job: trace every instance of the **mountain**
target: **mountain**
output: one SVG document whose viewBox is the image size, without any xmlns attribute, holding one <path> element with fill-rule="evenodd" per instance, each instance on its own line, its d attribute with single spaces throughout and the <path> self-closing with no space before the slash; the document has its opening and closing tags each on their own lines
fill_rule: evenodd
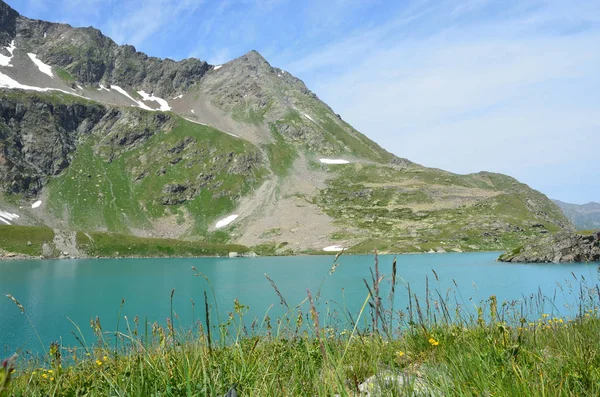
<svg viewBox="0 0 600 397">
<path fill-rule="evenodd" d="M 513 248 L 531 236 L 573 228 L 558 207 L 542 194 L 508 176 L 485 172 L 465 176 L 425 167 L 393 155 L 350 126 L 299 79 L 271 65 L 255 50 L 220 66 L 193 59 L 178 61 L 150 57 L 129 46 L 120 46 L 97 30 L 34 20 L 21 16 L 0 0 L 0 221 L 11 225 L 0 229 L 0 249 L 10 227 L 36 227 L 51 231 L 55 238 L 29 242 L 51 253 L 64 246 L 87 253 L 110 233 L 121 233 L 111 241 L 128 241 L 125 236 L 170 238 L 201 243 L 237 243 L 264 253 L 321 252 L 326 247 L 349 247 L 355 253 L 377 249 L 396 252 L 462 250 L 494 250 Z"/>
<path fill-rule="evenodd" d="M 587 230 L 600 229 L 600 203 L 592 202 L 582 205 L 566 203 L 558 200 L 553 200 L 561 209 L 565 215 L 575 226 L 579 230 Z"/>
</svg>

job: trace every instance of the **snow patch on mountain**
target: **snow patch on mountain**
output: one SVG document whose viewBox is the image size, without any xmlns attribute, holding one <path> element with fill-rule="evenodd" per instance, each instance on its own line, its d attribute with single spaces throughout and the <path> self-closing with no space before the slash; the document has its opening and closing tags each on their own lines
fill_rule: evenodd
<svg viewBox="0 0 600 397">
<path fill-rule="evenodd" d="M 311 121 L 316 124 L 316 122 L 312 117 L 305 113 L 303 113 L 304 116 Z"/>
<path fill-rule="evenodd" d="M 214 70 L 218 70 L 223 66 L 221 65 L 216 65 L 215 67 L 214 65 Z"/>
<path fill-rule="evenodd" d="M 115 85 L 113 85 L 110 87 L 119 93 L 125 96 L 129 99 L 135 103 L 141 108 L 147 110 L 154 110 L 142 102 L 135 99 L 130 95 L 127 91 L 120 87 Z"/>
<path fill-rule="evenodd" d="M 35 91 L 39 92 L 43 92 L 56 91 L 86 99 L 86 97 L 64 90 L 56 88 L 44 88 L 32 86 L 25 85 L 20 83 L 8 76 L 0 72 L 0 88 L 18 89 Z"/>
<path fill-rule="evenodd" d="M 10 221 L 12 221 L 19 218 L 19 215 L 12 213 L 10 213 L 0 210 L 0 221 L 8 225 L 11 225 Z"/>
<path fill-rule="evenodd" d="M 351 162 L 346 160 L 340 159 L 320 159 L 320 162 L 324 164 L 348 164 Z"/>
<path fill-rule="evenodd" d="M 157 102 L 160 106 L 160 110 L 163 111 L 170 111 L 171 109 L 167 101 L 161 98 L 154 96 L 154 94 L 149 94 L 142 90 L 143 91 L 138 91 L 138 94 L 142 96 L 143 101 L 152 101 Z"/>
<path fill-rule="evenodd" d="M 347 248 L 337 245 L 332 245 L 334 246 L 330 246 L 323 248 L 323 251 L 328 252 L 339 252 L 344 250 Z"/>
<path fill-rule="evenodd" d="M 10 54 L 10 56 L 7 56 L 0 54 L 0 66 L 12 67 L 11 62 L 13 57 L 13 53 L 16 48 L 14 39 L 9 46 L 5 47 L 5 48 Z"/>
<path fill-rule="evenodd" d="M 54 75 L 53 75 L 51 66 L 46 64 L 37 58 L 37 55 L 32 53 L 28 53 L 29 58 L 31 59 L 41 72 L 51 77 L 52 78 L 54 78 Z"/>
<path fill-rule="evenodd" d="M 215 226 L 218 230 L 218 228 L 222 228 L 227 226 L 237 219 L 239 215 L 231 215 L 217 222 Z"/>
</svg>

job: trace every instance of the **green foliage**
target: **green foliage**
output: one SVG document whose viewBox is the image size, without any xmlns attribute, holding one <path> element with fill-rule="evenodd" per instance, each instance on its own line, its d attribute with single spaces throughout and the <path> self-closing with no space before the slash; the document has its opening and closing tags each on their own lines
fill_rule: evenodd
<svg viewBox="0 0 600 397">
<path fill-rule="evenodd" d="M 132 229 L 152 229 L 153 222 L 167 216 L 176 216 L 178 225 L 187 222 L 190 235 L 208 235 L 208 229 L 211 222 L 233 210 L 238 199 L 247 194 L 262 181 L 266 171 L 260 162 L 258 149 L 248 142 L 230 136 L 210 127 L 197 124 L 173 116 L 177 124 L 169 131 L 157 131 L 148 137 L 128 146 L 122 147 L 109 141 L 112 135 L 118 143 L 122 136 L 129 136 L 130 132 L 121 129 L 142 127 L 113 127 L 110 137 L 90 137 L 76 150 L 71 166 L 59 176 L 51 181 L 48 186 L 51 210 L 57 216 L 67 215 L 72 227 L 81 230 L 97 230 L 105 228 L 110 232 L 131 233 Z M 182 197 L 174 195 L 169 205 L 164 203 L 169 194 L 165 192 L 166 185 L 178 185 L 187 187 Z M 152 119 L 147 118 L 154 114 L 133 109 L 134 117 L 147 125 L 148 130 L 152 131 Z M 240 166 L 236 168 L 238 162 L 247 161 L 252 167 L 249 173 Z"/>
<path fill-rule="evenodd" d="M 241 245 L 229 244 L 220 244 L 201 241 L 186 241 L 171 239 L 145 238 L 121 234 L 94 232 L 88 233 L 90 237 L 79 231 L 76 236 L 78 249 L 82 250 L 90 256 L 113 257 L 117 256 L 134 257 L 182 257 L 205 256 L 227 256 L 229 252 L 237 252 L 242 253 L 250 251 L 247 247 Z"/>
<path fill-rule="evenodd" d="M 271 132 L 276 142 L 265 145 L 266 150 L 268 155 L 271 168 L 274 174 L 280 177 L 284 177 L 287 176 L 297 156 L 296 151 L 293 146 L 285 141 L 283 137 L 279 134 L 274 126 L 271 126 Z"/>
<path fill-rule="evenodd" d="M 22 226 L 14 225 L 0 225 L 0 248 L 9 252 L 23 254 L 33 256 L 41 256 L 43 252 L 42 248 L 44 244 L 51 244 L 54 237 L 54 233 L 52 229 L 45 227 Z M 29 246 L 28 242 L 32 243 Z"/>
<path fill-rule="evenodd" d="M 71 75 L 67 70 L 60 68 L 55 68 L 55 71 L 58 76 L 58 77 L 67 82 L 71 82 L 76 81 L 76 78 Z"/>
</svg>

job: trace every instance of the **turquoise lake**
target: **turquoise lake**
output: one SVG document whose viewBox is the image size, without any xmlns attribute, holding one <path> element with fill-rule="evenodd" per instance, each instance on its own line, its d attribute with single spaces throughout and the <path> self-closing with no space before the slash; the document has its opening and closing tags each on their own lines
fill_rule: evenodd
<svg viewBox="0 0 600 397">
<path fill-rule="evenodd" d="M 279 298 L 265 277 L 265 273 L 271 277 L 290 306 L 295 306 L 306 298 L 308 288 L 314 295 L 322 284 L 322 291 L 317 310 L 322 314 L 346 307 L 352 313 L 358 313 L 368 293 L 362 278 L 370 280 L 369 268 L 374 264 L 374 256 L 341 256 L 335 274 L 329 275 L 334 260 L 333 256 L 303 256 L 295 257 L 156 259 L 110 259 L 10 261 L 0 262 L 0 293 L 13 295 L 24 307 L 33 327 L 12 301 L 2 294 L 0 301 L 0 345 L 2 356 L 20 349 L 36 352 L 41 350 L 34 326 L 46 346 L 53 341 L 62 341 L 63 345 L 74 346 L 78 344 L 70 332 L 78 333 L 70 320 L 79 325 L 88 342 L 95 340 L 89 324 L 91 318 L 99 316 L 105 330 L 115 330 L 121 301 L 125 300 L 121 314 L 121 329 L 125 330 L 123 315 L 132 323 L 135 316 L 143 321 L 165 323 L 170 316 L 170 295 L 174 288 L 173 309 L 176 314 L 175 327 L 188 328 L 204 315 L 204 290 L 208 292 L 210 302 L 214 305 L 212 291 L 204 278 L 194 276 L 193 266 L 208 277 L 214 288 L 221 317 L 226 319 L 236 297 L 251 308 L 245 318 L 250 322 L 255 317 L 262 319 L 266 313 L 273 319 L 284 312 Z M 446 294 L 449 290 L 458 291 L 449 296 L 471 307 L 495 294 L 500 302 L 518 300 L 540 292 L 554 300 L 555 306 L 544 307 L 543 311 L 568 316 L 576 315 L 570 305 L 576 304 L 577 280 L 585 279 L 588 286 L 598 283 L 598 264 L 513 264 L 496 262 L 499 253 L 459 253 L 453 254 L 398 255 L 398 284 L 394 304 L 395 309 L 404 310 L 408 303 L 406 284 L 420 297 L 425 293 L 425 281 L 428 276 L 430 289 Z M 381 296 L 386 298 L 389 291 L 393 256 L 379 256 L 380 272 L 384 275 Z M 304 313 L 309 311 L 306 303 L 301 307 Z M 435 279 L 432 270 L 438 274 L 439 282 Z M 195 302 L 194 312 L 191 301 Z"/>
</svg>

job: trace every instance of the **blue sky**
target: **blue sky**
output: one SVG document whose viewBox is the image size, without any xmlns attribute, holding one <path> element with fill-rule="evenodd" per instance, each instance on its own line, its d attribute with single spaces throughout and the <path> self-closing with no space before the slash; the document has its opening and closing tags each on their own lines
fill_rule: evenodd
<svg viewBox="0 0 600 397">
<path fill-rule="evenodd" d="M 426 165 L 464 174 L 484 170 L 507 173 L 554 198 L 577 203 L 600 201 L 600 168 L 597 155 L 600 135 L 600 1 L 476 0 L 455 1 L 439 0 L 394 1 L 390 0 L 221 0 L 10 0 L 6 1 L 24 15 L 34 18 L 70 23 L 75 26 L 96 26 L 120 44 L 129 43 L 150 55 L 178 59 L 194 56 L 218 65 L 256 48 L 274 65 L 282 68 L 303 79 L 305 83 L 348 122 L 395 154 Z"/>
</svg>

